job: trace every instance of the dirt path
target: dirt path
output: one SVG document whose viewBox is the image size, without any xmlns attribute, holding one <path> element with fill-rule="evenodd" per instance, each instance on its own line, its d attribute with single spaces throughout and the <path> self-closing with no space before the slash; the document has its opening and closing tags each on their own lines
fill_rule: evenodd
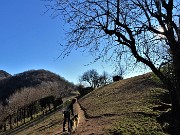
<svg viewBox="0 0 180 135">
<path fill-rule="evenodd" d="M 102 123 L 102 119 L 101 118 L 97 118 L 93 119 L 95 118 L 88 119 L 85 117 L 84 112 L 81 108 L 79 104 L 80 103 L 76 103 L 74 106 L 75 113 L 77 113 L 78 114 L 80 118 L 79 120 L 79 124 L 76 132 L 72 134 L 75 135 L 94 135 L 92 134 L 99 135 L 103 135 L 102 129 L 103 129 Z M 62 125 L 60 125 L 61 127 L 59 131 L 57 131 L 53 134 L 51 135 L 62 135 Z M 64 133 L 63 135 L 65 135 Z"/>
<path fill-rule="evenodd" d="M 81 129 L 84 124 L 85 124 L 86 120 L 84 113 L 84 112 L 81 108 L 79 104 L 80 103 L 76 103 L 74 106 L 74 110 L 75 114 L 78 114 L 80 119 L 79 118 L 79 123 L 76 133 L 73 134 L 79 135 L 79 129 L 80 131 L 83 129 Z M 62 129 L 63 131 L 62 125 L 59 126 L 61 126 L 60 130 L 54 133 L 53 135 L 61 135 L 62 133 Z"/>
</svg>

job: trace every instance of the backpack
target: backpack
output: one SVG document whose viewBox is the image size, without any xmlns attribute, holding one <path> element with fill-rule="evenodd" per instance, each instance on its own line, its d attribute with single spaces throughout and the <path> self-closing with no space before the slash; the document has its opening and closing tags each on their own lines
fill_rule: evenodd
<svg viewBox="0 0 180 135">
<path fill-rule="evenodd" d="M 67 100 L 63 105 L 63 111 L 70 111 L 70 106 L 72 102 L 71 100 Z"/>
</svg>

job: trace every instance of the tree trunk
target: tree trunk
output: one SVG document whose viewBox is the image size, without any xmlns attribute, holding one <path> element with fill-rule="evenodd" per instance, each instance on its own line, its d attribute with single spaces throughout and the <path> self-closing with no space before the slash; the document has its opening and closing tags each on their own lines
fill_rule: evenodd
<svg viewBox="0 0 180 135">
<path fill-rule="evenodd" d="M 16 123 L 18 127 L 19 115 L 19 107 L 17 110 Z"/>
<path fill-rule="evenodd" d="M 4 127 L 4 131 L 6 131 L 6 122 L 5 120 Z"/>
<path fill-rule="evenodd" d="M 176 119 L 180 120 L 180 114 L 179 116 L 180 112 L 180 107 L 177 94 L 176 91 L 178 90 L 174 89 L 169 92 L 170 94 L 172 106 L 172 116 Z"/>
<path fill-rule="evenodd" d="M 176 108 L 177 113 L 179 113 L 180 115 L 180 48 L 178 47 L 177 47 L 173 54 L 173 63 L 175 78 L 175 89 L 174 94 L 176 94 L 177 100 L 177 110 Z"/>
<path fill-rule="evenodd" d="M 177 93 L 178 87 L 176 87 L 173 81 L 174 80 L 169 80 L 166 78 L 160 78 L 164 85 L 165 85 L 169 92 L 172 106 L 171 110 L 172 108 L 172 117 L 176 118 L 174 119 L 179 119 L 180 121 L 180 115 L 179 117 L 180 111 L 180 105 L 178 99 L 178 95 Z"/>
<path fill-rule="evenodd" d="M 173 100 L 172 103 L 173 104 L 172 107 L 173 112 L 171 113 L 173 113 L 173 117 L 176 118 L 180 121 L 180 103 L 179 105 L 178 97 L 175 91 L 174 90 L 174 95 L 173 93 L 174 97 L 171 99 Z"/>
<path fill-rule="evenodd" d="M 33 105 L 31 105 L 28 107 L 28 111 L 30 115 L 30 119 L 33 120 Z"/>
<path fill-rule="evenodd" d="M 26 113 L 26 107 L 24 107 L 23 110 L 23 115 L 24 123 L 25 125 Z"/>
<path fill-rule="evenodd" d="M 21 124 L 23 120 L 23 108 L 20 108 L 20 118 L 19 116 L 20 119 Z"/>
<path fill-rule="evenodd" d="M 9 117 L 10 129 L 12 129 L 12 115 L 10 113 Z"/>
</svg>

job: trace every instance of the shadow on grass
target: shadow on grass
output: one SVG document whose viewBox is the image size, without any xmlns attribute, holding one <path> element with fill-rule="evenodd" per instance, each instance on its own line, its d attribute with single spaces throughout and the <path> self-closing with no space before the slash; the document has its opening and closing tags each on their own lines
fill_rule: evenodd
<svg viewBox="0 0 180 135">
<path fill-rule="evenodd" d="M 139 115 L 142 115 L 146 117 L 157 117 L 158 115 L 145 112 L 132 112 Z"/>
<path fill-rule="evenodd" d="M 42 131 L 46 129 L 50 128 L 57 124 L 62 124 L 62 121 L 59 121 L 55 122 L 51 123 L 53 124 L 49 124 L 46 126 L 42 126 L 36 129 L 35 131 Z"/>
<path fill-rule="evenodd" d="M 156 118 L 157 120 L 161 125 L 164 131 L 165 132 L 171 135 L 180 135 L 180 121 L 176 119 L 173 118 L 172 112 L 171 110 L 166 112 L 165 112 L 160 115 L 160 116 Z"/>
</svg>

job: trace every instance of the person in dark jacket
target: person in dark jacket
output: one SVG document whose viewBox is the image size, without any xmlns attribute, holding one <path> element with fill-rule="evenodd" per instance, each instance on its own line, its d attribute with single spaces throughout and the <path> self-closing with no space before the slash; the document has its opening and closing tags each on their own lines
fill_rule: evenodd
<svg viewBox="0 0 180 135">
<path fill-rule="evenodd" d="M 63 106 L 64 109 L 63 110 L 64 119 L 63 124 L 63 132 L 66 131 L 65 128 L 66 123 L 68 120 L 68 132 L 70 132 L 70 127 L 71 129 L 70 124 L 70 118 L 72 114 L 74 116 L 73 104 L 76 103 L 76 99 L 74 98 L 71 100 L 69 100 L 64 103 Z"/>
</svg>

